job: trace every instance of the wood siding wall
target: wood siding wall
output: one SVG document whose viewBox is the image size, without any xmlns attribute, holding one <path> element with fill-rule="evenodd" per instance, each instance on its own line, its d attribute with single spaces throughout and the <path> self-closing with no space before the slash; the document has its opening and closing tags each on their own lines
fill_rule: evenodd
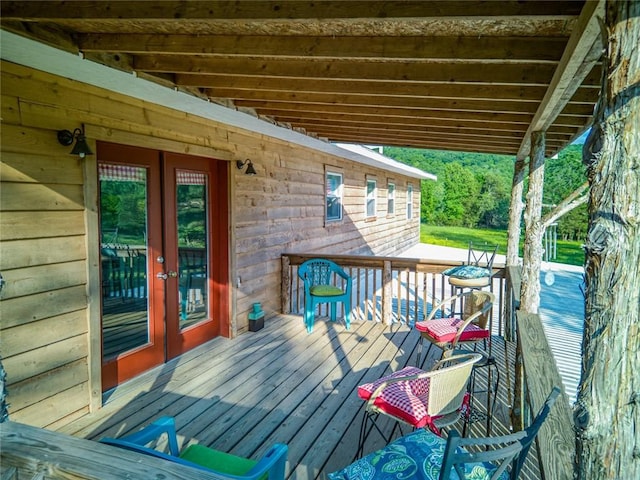
<svg viewBox="0 0 640 480">
<path fill-rule="evenodd" d="M 0 299 L 0 353 L 7 371 L 11 419 L 33 425 L 56 427 L 101 406 L 100 368 L 99 263 L 96 156 L 81 160 L 68 154 L 69 148 L 57 144 L 56 131 L 84 126 L 90 144 L 95 152 L 95 139 L 225 160 L 252 159 L 258 176 L 246 176 L 231 163 L 230 207 L 231 229 L 232 336 L 248 329 L 247 314 L 253 302 L 261 302 L 268 316 L 280 310 L 280 255 L 285 252 L 304 252 L 391 255 L 419 242 L 419 180 L 371 168 L 322 153 L 214 122 L 10 63 L 1 62 L 2 113 L 0 189 L 0 270 L 7 283 Z M 324 168 L 344 173 L 344 220 L 324 225 Z M 378 179 L 378 216 L 373 220 L 365 219 L 365 188 L 367 176 Z M 390 217 L 386 214 L 388 180 L 396 184 L 396 214 Z M 406 221 L 406 185 L 414 185 L 413 220 Z"/>
</svg>

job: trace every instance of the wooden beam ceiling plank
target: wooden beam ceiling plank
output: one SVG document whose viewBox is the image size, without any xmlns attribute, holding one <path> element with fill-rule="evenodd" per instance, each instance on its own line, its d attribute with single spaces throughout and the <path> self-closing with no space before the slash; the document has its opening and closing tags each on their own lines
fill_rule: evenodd
<svg viewBox="0 0 640 480">
<path fill-rule="evenodd" d="M 206 84 L 195 85 L 183 82 L 179 75 L 176 79 L 177 86 L 207 88 L 214 92 L 218 89 L 231 90 L 240 90 L 280 92 L 313 93 L 352 95 L 383 96 L 398 96 L 418 98 L 482 99 L 493 101 L 497 98 L 504 100 L 513 100 L 539 102 L 546 91 L 545 87 L 502 86 L 439 84 L 392 83 L 380 82 L 315 79 L 310 80 L 212 76 L 208 77 Z"/>
<path fill-rule="evenodd" d="M 134 63 L 134 69 L 149 72 L 168 72 L 192 75 L 196 78 L 183 80 L 197 83 L 207 81 L 197 75 L 249 76 L 278 78 L 285 77 L 304 79 L 313 78 L 326 78 L 350 80 L 360 80 L 364 79 L 385 81 L 408 82 L 447 82 L 498 85 L 548 85 L 557 65 L 551 64 L 517 64 L 502 63 L 490 64 L 481 62 L 459 63 L 390 61 L 386 62 L 374 61 L 338 60 L 329 61 L 313 59 L 309 60 L 238 58 L 210 58 L 199 56 L 156 55 L 136 55 Z"/>
<path fill-rule="evenodd" d="M 310 111 L 293 113 L 285 111 L 278 111 L 260 110 L 261 115 L 277 118 L 281 121 L 287 122 L 308 120 L 313 121 L 327 121 L 341 123 L 365 125 L 384 125 L 423 126 L 475 131 L 485 131 L 489 129 L 493 131 L 510 132 L 519 133 L 521 137 L 526 131 L 526 124 L 474 122 L 466 123 L 456 119 L 401 117 L 353 115 L 339 113 L 335 114 L 315 112 Z M 567 133 L 573 133 L 574 129 L 562 127 L 567 129 Z"/>
<path fill-rule="evenodd" d="M 82 0 L 72 1 L 2 1 L 2 15 L 8 18 L 24 20 L 62 20 L 70 18 L 89 20 L 111 19 L 162 20 L 172 20 L 177 21 L 189 19 L 220 20 L 260 20 L 343 19 L 347 20 L 365 18 L 388 20 L 393 19 L 403 19 L 457 17 L 462 10 L 467 16 L 493 17 L 530 16 L 565 20 L 577 15 L 580 7 L 579 2 L 565 1 L 526 2 L 512 1 L 493 2 L 471 1 L 405 1 L 401 2 L 318 0 L 311 2 L 304 0 L 277 1 L 273 0 L 232 2 L 224 1 L 206 1 L 202 0 L 149 2 L 150 1 L 105 2 Z"/>
<path fill-rule="evenodd" d="M 457 120 L 468 122 L 491 123 L 495 122 L 516 124 L 520 128 L 523 124 L 525 131 L 530 122 L 533 115 L 520 112 L 510 113 L 481 112 L 467 111 L 453 111 L 413 108 L 409 109 L 378 106 L 347 106 L 340 104 L 296 103 L 271 101 L 247 100 L 243 99 L 236 102 L 236 106 L 256 109 L 261 111 L 288 112 L 293 116 L 300 112 L 313 112 L 321 114 L 343 114 L 352 116 L 378 117 L 383 119 L 392 117 L 412 119 L 428 119 Z M 571 120 L 575 117 L 564 117 Z"/>
<path fill-rule="evenodd" d="M 428 136 L 430 139 L 443 142 L 462 143 L 473 143 L 480 145 L 502 146 L 516 149 L 520 142 L 517 140 L 504 139 L 491 137 L 473 137 L 455 136 L 433 132 L 424 132 L 417 137 L 415 132 L 403 132 L 384 130 L 370 130 L 354 128 L 310 128 L 306 130 L 315 132 L 322 136 L 326 136 L 330 138 L 337 134 L 354 136 L 355 138 L 379 135 L 392 136 L 400 140 L 403 140 L 408 142 L 420 136 Z"/>
<path fill-rule="evenodd" d="M 414 37 L 376 36 L 327 37 L 321 36 L 232 35 L 183 35 L 115 34 L 83 34 L 78 36 L 80 49 L 84 51 L 104 51 L 149 54 L 205 55 L 278 58 L 283 57 L 296 59 L 320 58 L 324 59 L 431 60 L 479 61 L 505 63 L 540 63 L 545 62 L 558 63 L 567 40 L 561 37 L 468 37 L 418 36 Z"/>
<path fill-rule="evenodd" d="M 375 97 L 375 101 L 368 95 L 353 95 L 310 93 L 259 91 L 226 89 L 217 89 L 206 93 L 211 97 L 220 97 L 233 99 L 236 101 L 245 100 L 275 101 L 296 103 L 339 104 L 346 106 L 371 106 L 402 107 L 409 109 L 428 109 L 458 111 L 508 113 L 518 112 L 523 113 L 534 113 L 537 108 L 536 102 L 501 101 L 497 99 L 491 100 L 477 100 L 467 99 L 457 100 L 433 98 L 395 97 Z"/>
<path fill-rule="evenodd" d="M 518 152 L 518 158 L 528 156 L 531 148 L 531 136 L 533 132 L 546 130 L 560 113 L 564 111 L 564 107 L 583 80 L 599 60 L 602 52 L 601 33 L 598 18 L 604 18 L 604 0 L 599 0 L 585 3 L 576 27 L 570 38 L 565 51 L 547 92 L 525 136 Z"/>
<path fill-rule="evenodd" d="M 317 128 L 328 129 L 360 129 L 364 131 L 371 130 L 377 131 L 381 130 L 393 132 L 447 134 L 453 137 L 458 136 L 462 136 L 471 138 L 476 137 L 486 137 L 490 136 L 497 139 L 516 139 L 519 143 L 524 132 L 507 132 L 490 129 L 476 130 L 440 127 L 429 125 L 419 125 L 373 124 L 339 121 L 333 119 L 319 120 L 300 119 L 277 117 L 276 121 L 294 124 L 312 130 Z"/>
</svg>

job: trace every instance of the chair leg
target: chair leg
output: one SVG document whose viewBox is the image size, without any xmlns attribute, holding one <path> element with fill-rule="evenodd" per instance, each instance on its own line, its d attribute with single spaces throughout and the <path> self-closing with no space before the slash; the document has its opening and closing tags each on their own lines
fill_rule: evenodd
<svg viewBox="0 0 640 480">
<path fill-rule="evenodd" d="M 337 317 L 337 303 L 335 302 L 331 302 L 330 305 L 330 320 L 333 322 L 335 322 Z"/>
<path fill-rule="evenodd" d="M 310 310 L 306 309 L 305 310 L 305 322 L 306 328 L 308 333 L 312 333 L 314 325 L 315 319 L 315 305 L 313 305 Z"/>
<path fill-rule="evenodd" d="M 350 302 L 345 302 L 343 303 L 344 309 L 344 313 L 346 329 L 348 330 L 350 329 L 351 319 L 351 313 Z"/>
</svg>

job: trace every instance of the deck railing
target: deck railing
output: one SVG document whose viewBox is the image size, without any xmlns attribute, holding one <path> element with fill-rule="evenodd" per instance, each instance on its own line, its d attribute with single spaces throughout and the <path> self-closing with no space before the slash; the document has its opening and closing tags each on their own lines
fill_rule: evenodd
<svg viewBox="0 0 640 480">
<path fill-rule="evenodd" d="M 411 258 L 343 255 L 324 255 L 320 257 L 333 261 L 342 267 L 352 278 L 353 286 L 351 315 L 355 318 L 387 323 L 402 322 L 410 325 L 425 318 L 431 308 L 441 300 L 456 293 L 442 272 L 452 266 L 462 265 L 462 261 L 440 260 L 428 260 Z M 302 314 L 304 307 L 304 285 L 297 275 L 297 269 L 305 260 L 319 256 L 318 254 L 282 254 L 282 313 Z M 493 310 L 493 331 L 502 336 L 504 327 L 504 312 L 503 303 L 505 288 L 505 270 L 503 266 L 493 264 L 493 281 L 489 288 L 496 296 L 496 304 Z M 327 315 L 326 311 L 320 310 L 320 315 Z"/>
<path fill-rule="evenodd" d="M 284 313 L 302 314 L 304 306 L 304 286 L 297 274 L 297 267 L 307 259 L 320 256 L 332 260 L 341 266 L 353 277 L 352 317 L 389 323 L 400 321 L 408 324 L 423 319 L 437 301 L 454 293 L 442 271 L 462 263 L 458 261 L 366 256 L 302 254 L 283 254 L 282 259 L 282 309 Z M 515 386 L 508 382 L 508 400 L 512 409 L 512 424 L 516 430 L 527 425 L 543 404 L 554 385 L 562 386 L 560 375 L 545 335 L 539 315 L 519 312 L 521 276 L 519 267 L 507 267 L 494 264 L 493 281 L 489 289 L 497 296 L 492 317 L 492 333 L 503 337 L 511 350 L 516 349 L 515 365 L 508 367 L 507 374 L 512 368 L 515 372 Z M 575 453 L 572 416 L 568 398 L 564 391 L 537 437 L 541 478 L 550 479 L 570 479 L 573 475 L 573 460 Z"/>
<path fill-rule="evenodd" d="M 71 436 L 14 422 L 0 423 L 0 478 L 9 480 L 32 479 L 54 480 L 59 479 L 120 480 L 124 478 L 135 479 L 214 480 L 223 480 L 227 478 L 214 473 L 175 463 L 166 460 Z"/>
<path fill-rule="evenodd" d="M 520 294 L 521 276 L 519 267 L 509 267 L 507 270 L 506 329 L 505 339 L 516 342 L 514 402 L 512 413 L 512 424 L 515 429 L 521 429 L 537 412 L 542 406 L 553 386 L 562 386 L 562 381 L 543 328 L 539 314 L 531 314 L 518 311 Z M 568 480 L 573 478 L 573 471 L 575 451 L 575 441 L 572 414 L 567 395 L 563 391 L 538 435 L 537 440 L 542 478 L 547 479 Z"/>
</svg>

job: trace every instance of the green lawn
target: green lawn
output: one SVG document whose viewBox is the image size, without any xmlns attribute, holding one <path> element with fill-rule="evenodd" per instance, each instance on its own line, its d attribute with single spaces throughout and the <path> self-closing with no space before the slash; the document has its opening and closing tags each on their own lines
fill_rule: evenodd
<svg viewBox="0 0 640 480">
<path fill-rule="evenodd" d="M 498 254 L 506 254 L 507 236 L 507 232 L 499 230 L 485 230 L 460 227 L 434 226 L 421 224 L 421 242 L 437 245 L 468 249 L 469 242 L 479 245 L 487 244 L 498 245 Z M 581 247 L 582 242 L 572 241 L 564 241 L 558 240 L 557 247 L 557 257 L 554 262 L 580 266 L 584 264 L 584 253 Z M 520 255 L 522 255 L 522 239 L 520 245 Z"/>
</svg>

